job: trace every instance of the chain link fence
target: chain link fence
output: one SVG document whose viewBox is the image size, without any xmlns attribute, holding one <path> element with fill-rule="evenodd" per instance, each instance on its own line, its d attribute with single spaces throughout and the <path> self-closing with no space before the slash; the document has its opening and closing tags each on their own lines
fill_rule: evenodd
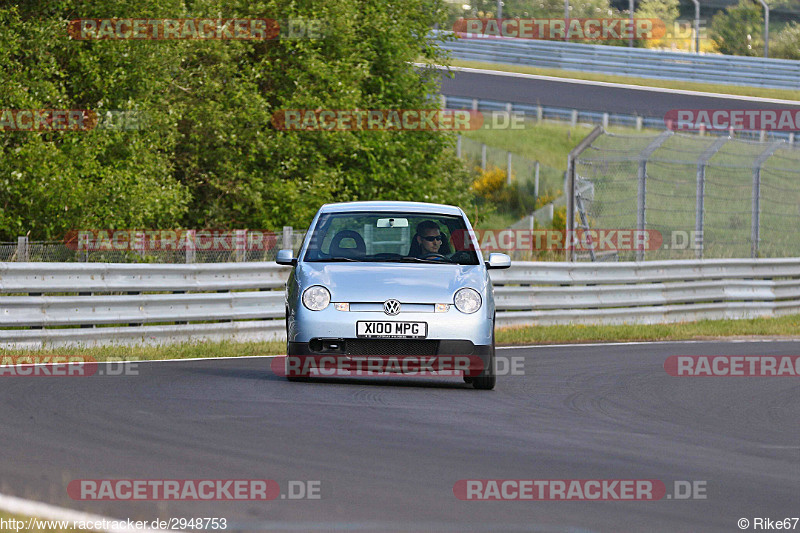
<svg viewBox="0 0 800 533">
<path fill-rule="evenodd" d="M 555 195 L 563 190 L 564 171 L 541 163 L 511 152 L 487 145 L 459 134 L 457 141 L 457 153 L 458 157 L 465 159 L 474 167 L 484 169 L 495 167 L 504 170 L 507 176 L 507 183 L 514 181 L 522 183 L 533 183 L 537 195 Z"/>
<path fill-rule="evenodd" d="M 0 242 L 0 262 L 93 262 L 116 263 L 208 263 L 274 261 L 279 250 L 284 248 L 284 243 L 291 243 L 290 247 L 297 253 L 306 233 L 299 232 L 290 227 L 285 227 L 282 233 L 249 232 L 245 230 L 209 233 L 204 237 L 201 230 L 192 233 L 193 239 L 185 240 L 148 238 L 139 243 L 126 240 L 132 232 L 125 232 L 126 238 L 115 239 L 112 229 L 105 235 L 97 233 L 91 243 L 82 245 L 79 240 L 66 239 L 62 241 L 29 241 L 27 237 L 19 237 L 17 242 Z"/>
<path fill-rule="evenodd" d="M 587 226 L 591 229 L 622 229 L 647 230 L 650 242 L 639 249 L 618 250 L 614 255 L 617 260 L 771 257 L 800 257 L 800 149 L 784 141 L 759 141 L 664 132 L 660 134 L 631 136 L 603 133 L 573 159 L 576 227 Z"/>
</svg>

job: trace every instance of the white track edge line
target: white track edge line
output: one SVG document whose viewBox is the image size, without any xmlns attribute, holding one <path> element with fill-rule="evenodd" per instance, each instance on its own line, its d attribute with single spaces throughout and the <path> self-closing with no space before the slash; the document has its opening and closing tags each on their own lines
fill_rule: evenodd
<svg viewBox="0 0 800 533">
<path fill-rule="evenodd" d="M 76 522 L 126 522 L 127 520 L 106 517 L 83 512 L 8 495 L 0 494 L 0 510 L 19 515 L 47 520 Z M 174 530 L 158 530 L 129 528 L 125 527 L 100 530 L 110 533 L 157 533 L 161 531 L 176 531 Z"/>
<path fill-rule="evenodd" d="M 714 343 L 724 344 L 747 343 L 794 342 L 800 342 L 800 338 L 794 337 L 786 337 L 788 338 L 752 339 L 682 340 L 666 341 L 599 342 L 581 343 L 549 344 L 516 345 L 510 346 L 496 346 L 497 350 L 542 348 L 587 347 L 653 345 L 676 344 L 691 344 Z M 207 357 L 168 359 L 109 361 L 99 361 L 95 364 L 124 363 L 157 363 L 223 360 L 250 359 L 285 357 L 285 353 L 266 355 Z M 33 363 L 32 366 L 40 366 L 66 363 Z"/>
</svg>

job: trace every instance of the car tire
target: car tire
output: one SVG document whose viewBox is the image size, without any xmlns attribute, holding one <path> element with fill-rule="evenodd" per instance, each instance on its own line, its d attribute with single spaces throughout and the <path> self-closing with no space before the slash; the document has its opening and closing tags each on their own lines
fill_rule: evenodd
<svg viewBox="0 0 800 533">
<path fill-rule="evenodd" d="M 490 390 L 494 389 L 496 383 L 495 364 L 495 347 L 494 324 L 494 320 L 493 322 L 492 342 L 487 365 L 480 375 L 471 379 L 474 388 L 480 390 Z"/>
</svg>

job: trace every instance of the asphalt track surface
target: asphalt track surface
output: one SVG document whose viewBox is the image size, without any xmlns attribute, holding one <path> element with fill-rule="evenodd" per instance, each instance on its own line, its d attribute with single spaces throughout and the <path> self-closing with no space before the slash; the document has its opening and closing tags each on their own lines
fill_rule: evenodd
<svg viewBox="0 0 800 533">
<path fill-rule="evenodd" d="M 800 377 L 669 377 L 662 366 L 669 355 L 794 355 L 800 353 L 800 341 L 733 343 L 706 342 L 525 348 L 498 350 L 505 357 L 523 357 L 524 375 L 499 377 L 495 391 L 476 391 L 457 378 L 338 378 L 309 383 L 291 383 L 271 373 L 268 358 L 254 358 L 142 363 L 133 376 L 0 377 L 1 493 L 117 518 L 226 517 L 230 530 L 261 531 L 547 531 L 559 532 L 628 531 L 738 531 L 737 519 L 798 517 L 800 508 Z M 70 500 L 65 489 L 72 479 L 274 479 L 284 491 L 290 480 L 320 480 L 322 499 L 260 502 L 91 502 Z M 643 501 L 459 501 L 452 490 L 459 479 L 662 479 L 670 494 L 675 480 L 706 481 L 707 499 Z"/>
<path fill-rule="evenodd" d="M 723 96 L 705 96 L 677 91 L 662 90 L 644 87 L 605 85 L 577 80 L 555 79 L 541 79 L 546 77 L 512 75 L 500 72 L 494 74 L 453 70 L 453 79 L 443 73 L 440 92 L 445 95 L 526 104 L 651 117 L 664 117 L 668 110 L 683 109 L 724 109 L 741 110 L 764 109 L 785 109 L 800 110 L 800 102 L 794 105 L 770 102 L 749 98 L 727 98 Z"/>
</svg>

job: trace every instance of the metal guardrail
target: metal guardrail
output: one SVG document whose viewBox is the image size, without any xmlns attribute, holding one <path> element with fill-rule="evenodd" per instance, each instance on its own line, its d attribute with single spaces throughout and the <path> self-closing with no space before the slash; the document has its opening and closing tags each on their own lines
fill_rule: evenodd
<svg viewBox="0 0 800 533">
<path fill-rule="evenodd" d="M 455 59 L 511 64 L 638 77 L 785 89 L 800 89 L 800 61 L 710 54 L 699 54 L 565 42 L 508 38 L 460 39 L 441 43 L 442 48 L 451 51 Z"/>
<path fill-rule="evenodd" d="M 617 126 L 633 128 L 640 131 L 644 128 L 662 131 L 666 126 L 663 118 L 573 109 L 550 106 L 545 106 L 452 96 L 442 94 L 441 99 L 444 107 L 452 109 L 470 109 L 483 112 L 521 113 L 527 119 L 534 119 L 538 122 L 544 121 L 554 121 L 568 123 L 573 127 L 579 124 L 594 125 L 601 125 L 605 130 L 612 126 Z M 762 142 L 768 139 L 782 139 L 794 144 L 796 133 L 786 131 L 745 131 L 739 130 L 735 132 L 737 138 L 757 140 Z M 703 133 L 710 136 L 728 136 L 732 134 L 728 131 L 711 130 Z"/>
<path fill-rule="evenodd" d="M 0 347 L 33 348 L 45 346 L 124 344 L 150 344 L 218 340 L 251 341 L 284 338 L 283 285 L 290 269 L 271 263 L 172 265 L 0 263 Z M 721 318 L 734 319 L 800 313 L 800 259 L 742 259 L 608 263 L 519 262 L 507 270 L 492 271 L 499 326 L 595 323 L 654 323 Z"/>
</svg>

